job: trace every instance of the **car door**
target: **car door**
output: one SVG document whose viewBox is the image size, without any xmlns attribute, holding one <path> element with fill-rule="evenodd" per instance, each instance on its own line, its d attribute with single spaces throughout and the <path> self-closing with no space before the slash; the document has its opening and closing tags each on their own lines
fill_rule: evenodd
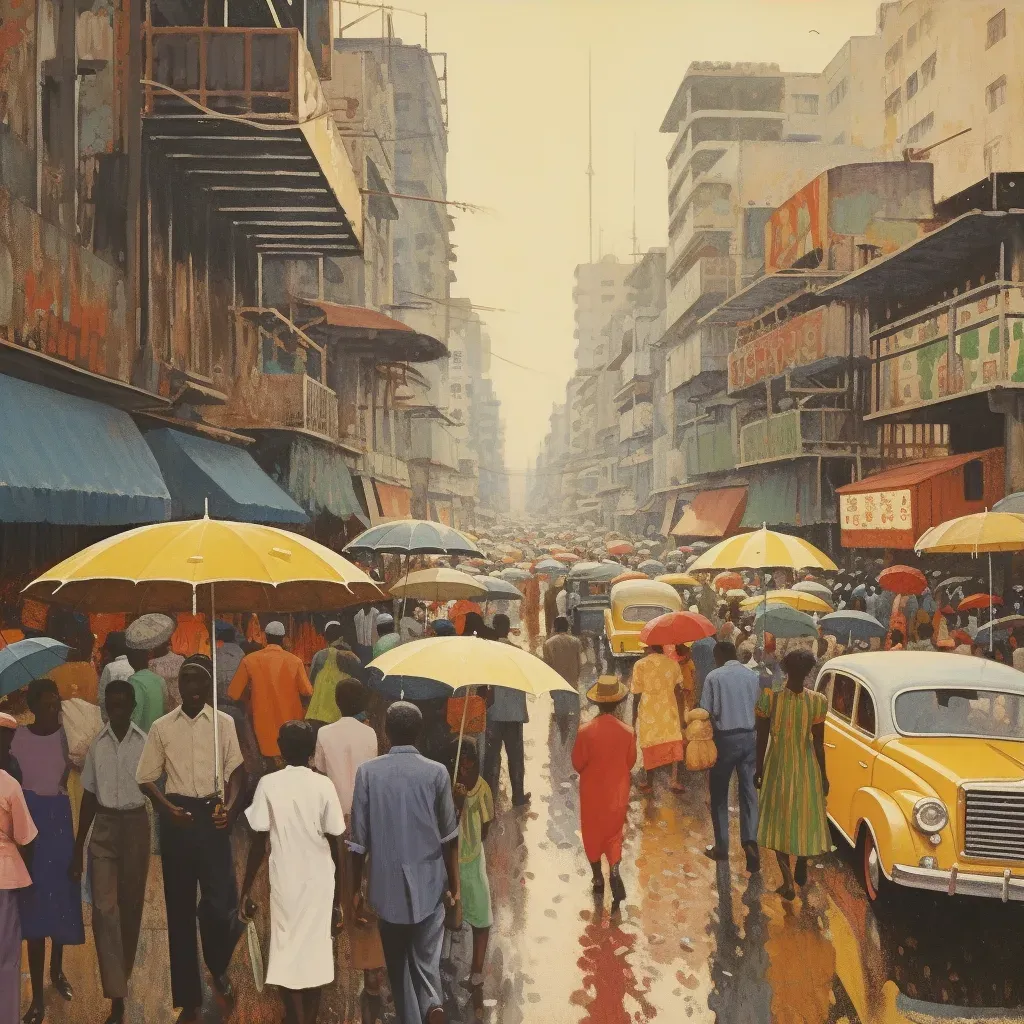
<svg viewBox="0 0 1024 1024">
<path fill-rule="evenodd" d="M 858 679 L 856 702 L 853 719 L 853 752 L 856 759 L 852 763 L 850 769 L 855 778 L 851 790 L 851 802 L 858 789 L 871 785 L 874 764 L 877 753 L 874 744 L 877 728 L 877 713 L 874 697 L 868 684 Z M 851 829 L 856 823 L 851 821 Z"/>
<path fill-rule="evenodd" d="M 858 682 L 854 677 L 842 672 L 833 672 L 828 692 L 829 704 L 825 727 L 826 770 L 830 787 L 827 803 L 828 814 L 846 836 L 852 838 L 851 810 L 853 794 L 862 783 L 863 770 L 857 766 L 861 759 L 860 741 L 855 732 L 854 719 Z"/>
</svg>

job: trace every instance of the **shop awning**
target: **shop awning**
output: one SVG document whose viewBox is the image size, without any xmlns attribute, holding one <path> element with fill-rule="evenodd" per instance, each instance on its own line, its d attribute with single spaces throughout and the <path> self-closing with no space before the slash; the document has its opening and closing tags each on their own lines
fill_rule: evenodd
<svg viewBox="0 0 1024 1024">
<path fill-rule="evenodd" d="M 732 325 L 755 319 L 765 312 L 786 301 L 794 302 L 799 298 L 803 300 L 814 295 L 817 291 L 840 280 L 845 275 L 841 272 L 810 270 L 785 270 L 760 277 L 741 291 L 726 299 L 700 320 L 700 324 L 725 324 Z"/>
<path fill-rule="evenodd" d="M 306 524 L 309 517 L 292 498 L 260 468 L 248 452 L 238 447 L 169 428 L 149 430 L 144 436 L 163 474 L 171 494 L 173 517 L 180 518 L 203 516 L 207 503 L 211 518 L 261 523 Z"/>
<path fill-rule="evenodd" d="M 747 487 L 730 487 L 700 492 L 693 499 L 672 531 L 672 536 L 689 537 L 721 538 L 734 534 L 739 528 L 747 500 Z"/>
<path fill-rule="evenodd" d="M 675 513 L 678 501 L 678 492 L 674 492 L 670 494 L 659 496 L 664 502 L 664 511 L 660 531 L 660 535 L 666 537 L 671 536 L 672 525 L 675 520 Z"/>
<path fill-rule="evenodd" d="M 823 481 L 822 500 L 823 508 L 818 506 L 817 460 L 803 460 L 786 465 L 765 468 L 751 471 L 746 506 L 740 525 L 741 529 L 757 529 L 766 524 L 770 526 L 805 526 L 817 523 L 835 521 L 834 496 L 829 486 Z"/>
<path fill-rule="evenodd" d="M 356 494 L 351 473 L 340 451 L 329 443 L 319 443 L 303 436 L 291 436 L 285 450 L 263 463 L 270 474 L 312 518 L 326 512 L 339 519 L 355 518 L 368 527 L 370 522 Z"/>
<path fill-rule="evenodd" d="M 128 413 L 92 401 L 0 374 L 0 522 L 42 522 L 61 525 L 124 525 L 163 521 L 171 518 L 171 498 L 156 460 Z"/>
</svg>

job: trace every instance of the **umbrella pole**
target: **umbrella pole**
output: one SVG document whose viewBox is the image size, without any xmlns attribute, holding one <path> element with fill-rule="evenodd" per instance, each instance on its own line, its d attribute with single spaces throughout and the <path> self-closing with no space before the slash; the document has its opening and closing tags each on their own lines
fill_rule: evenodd
<svg viewBox="0 0 1024 1024">
<path fill-rule="evenodd" d="M 219 746 L 219 723 L 217 681 L 217 652 L 215 606 L 215 586 L 212 582 L 210 586 L 211 640 L 213 732 L 215 789 L 218 801 L 223 802 L 224 796 L 224 783 L 221 772 L 221 760 Z"/>
<path fill-rule="evenodd" d="M 457 780 L 466 723 L 468 710 L 468 702 L 473 688 L 469 687 L 465 696 L 462 713 L 458 740 L 456 757 L 453 769 L 453 784 Z"/>
<path fill-rule="evenodd" d="M 994 649 L 994 630 L 991 626 L 993 618 L 993 577 L 992 554 L 990 551 L 988 557 L 989 581 L 989 611 L 990 615 L 989 622 L 989 652 L 992 653 Z"/>
</svg>

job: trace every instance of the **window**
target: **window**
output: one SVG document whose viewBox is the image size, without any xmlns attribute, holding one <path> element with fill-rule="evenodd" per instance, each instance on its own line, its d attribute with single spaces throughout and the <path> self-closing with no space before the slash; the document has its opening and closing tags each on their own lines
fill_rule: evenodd
<svg viewBox="0 0 1024 1024">
<path fill-rule="evenodd" d="M 905 141 L 909 145 L 913 145 L 930 132 L 934 124 L 934 114 L 930 112 L 927 116 L 915 124 L 908 130 Z"/>
<path fill-rule="evenodd" d="M 833 140 L 832 145 L 847 145 L 847 137 L 845 131 L 836 136 Z"/>
<path fill-rule="evenodd" d="M 453 369 L 457 369 L 461 368 L 463 355 L 461 351 L 455 351 L 451 353 L 451 365 Z"/>
<path fill-rule="evenodd" d="M 859 687 L 859 695 L 857 704 L 856 723 L 858 728 L 873 736 L 876 728 L 876 717 L 873 699 L 867 690 L 863 685 Z"/>
<path fill-rule="evenodd" d="M 915 96 L 918 91 L 918 76 L 917 72 L 913 72 L 906 80 L 906 97 L 908 101 Z"/>
<path fill-rule="evenodd" d="M 984 166 L 985 174 L 989 175 L 1000 169 L 1000 159 L 1001 137 L 993 140 L 984 147 Z"/>
<path fill-rule="evenodd" d="M 601 282 L 602 287 L 608 288 L 613 287 L 615 283 L 613 279 L 606 279 Z"/>
<path fill-rule="evenodd" d="M 921 64 L 921 87 L 927 86 L 934 78 L 936 71 L 937 53 L 933 53 Z"/>
<path fill-rule="evenodd" d="M 453 395 L 461 395 L 462 391 L 462 387 L 461 383 L 452 383 L 450 387 L 451 393 Z"/>
<path fill-rule="evenodd" d="M 829 93 L 827 100 L 827 110 L 831 111 L 841 103 L 847 94 L 849 86 L 849 78 L 843 78 Z"/>
<path fill-rule="evenodd" d="M 603 294 L 601 298 L 602 303 L 612 302 L 615 296 L 608 294 Z"/>
<path fill-rule="evenodd" d="M 794 94 L 792 98 L 793 102 L 793 111 L 798 114 L 817 114 L 819 110 L 819 96 L 815 94 Z"/>
<path fill-rule="evenodd" d="M 903 49 L 903 42 L 902 37 L 894 43 L 885 54 L 885 66 L 886 70 L 891 70 L 902 57 Z"/>
<path fill-rule="evenodd" d="M 889 95 L 885 102 L 885 115 L 892 118 L 897 113 L 901 106 L 901 90 L 899 88 Z"/>
<path fill-rule="evenodd" d="M 816 692 L 823 693 L 829 700 L 831 692 L 830 687 L 832 676 L 830 672 L 822 671 L 817 679 L 814 688 Z"/>
<path fill-rule="evenodd" d="M 933 29 L 933 11 L 928 9 L 922 16 L 919 22 L 919 37 L 923 37 L 926 35 L 930 35 Z"/>
<path fill-rule="evenodd" d="M 856 686 L 855 679 L 837 672 L 833 678 L 833 682 L 831 698 L 831 707 L 834 714 L 849 723 L 852 719 Z"/>
<path fill-rule="evenodd" d="M 908 50 L 916 44 L 918 36 L 918 24 L 916 23 L 907 30 L 906 41 Z"/>
<path fill-rule="evenodd" d="M 987 23 L 986 48 L 991 47 L 1005 37 L 1006 33 L 1006 12 L 1005 8 L 989 19 Z"/>
<path fill-rule="evenodd" d="M 984 466 L 981 460 L 975 459 L 965 465 L 963 471 L 963 478 L 964 500 L 975 502 L 983 500 L 984 494 Z"/>
<path fill-rule="evenodd" d="M 1006 76 L 1001 76 L 997 80 L 988 86 L 986 92 L 986 103 L 989 113 L 993 112 L 1005 103 L 1006 99 Z"/>
<path fill-rule="evenodd" d="M 636 623 L 646 623 L 662 615 L 668 614 L 672 610 L 664 607 L 653 605 L 631 605 L 622 610 L 622 618 L 625 622 Z"/>
</svg>

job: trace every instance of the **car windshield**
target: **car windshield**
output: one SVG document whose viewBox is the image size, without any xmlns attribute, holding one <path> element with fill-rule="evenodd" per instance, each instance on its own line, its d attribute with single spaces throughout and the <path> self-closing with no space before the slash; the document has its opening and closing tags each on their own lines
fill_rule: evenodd
<svg viewBox="0 0 1024 1024">
<path fill-rule="evenodd" d="M 1024 740 L 1024 694 L 961 688 L 935 688 L 906 691 L 897 696 L 895 702 L 895 718 L 900 732 L 923 735 L 1004 737 Z"/>
<path fill-rule="evenodd" d="M 662 615 L 670 613 L 671 609 L 665 607 L 654 605 L 629 605 L 623 610 L 622 615 L 624 621 L 635 623 L 646 623 Z"/>
</svg>

